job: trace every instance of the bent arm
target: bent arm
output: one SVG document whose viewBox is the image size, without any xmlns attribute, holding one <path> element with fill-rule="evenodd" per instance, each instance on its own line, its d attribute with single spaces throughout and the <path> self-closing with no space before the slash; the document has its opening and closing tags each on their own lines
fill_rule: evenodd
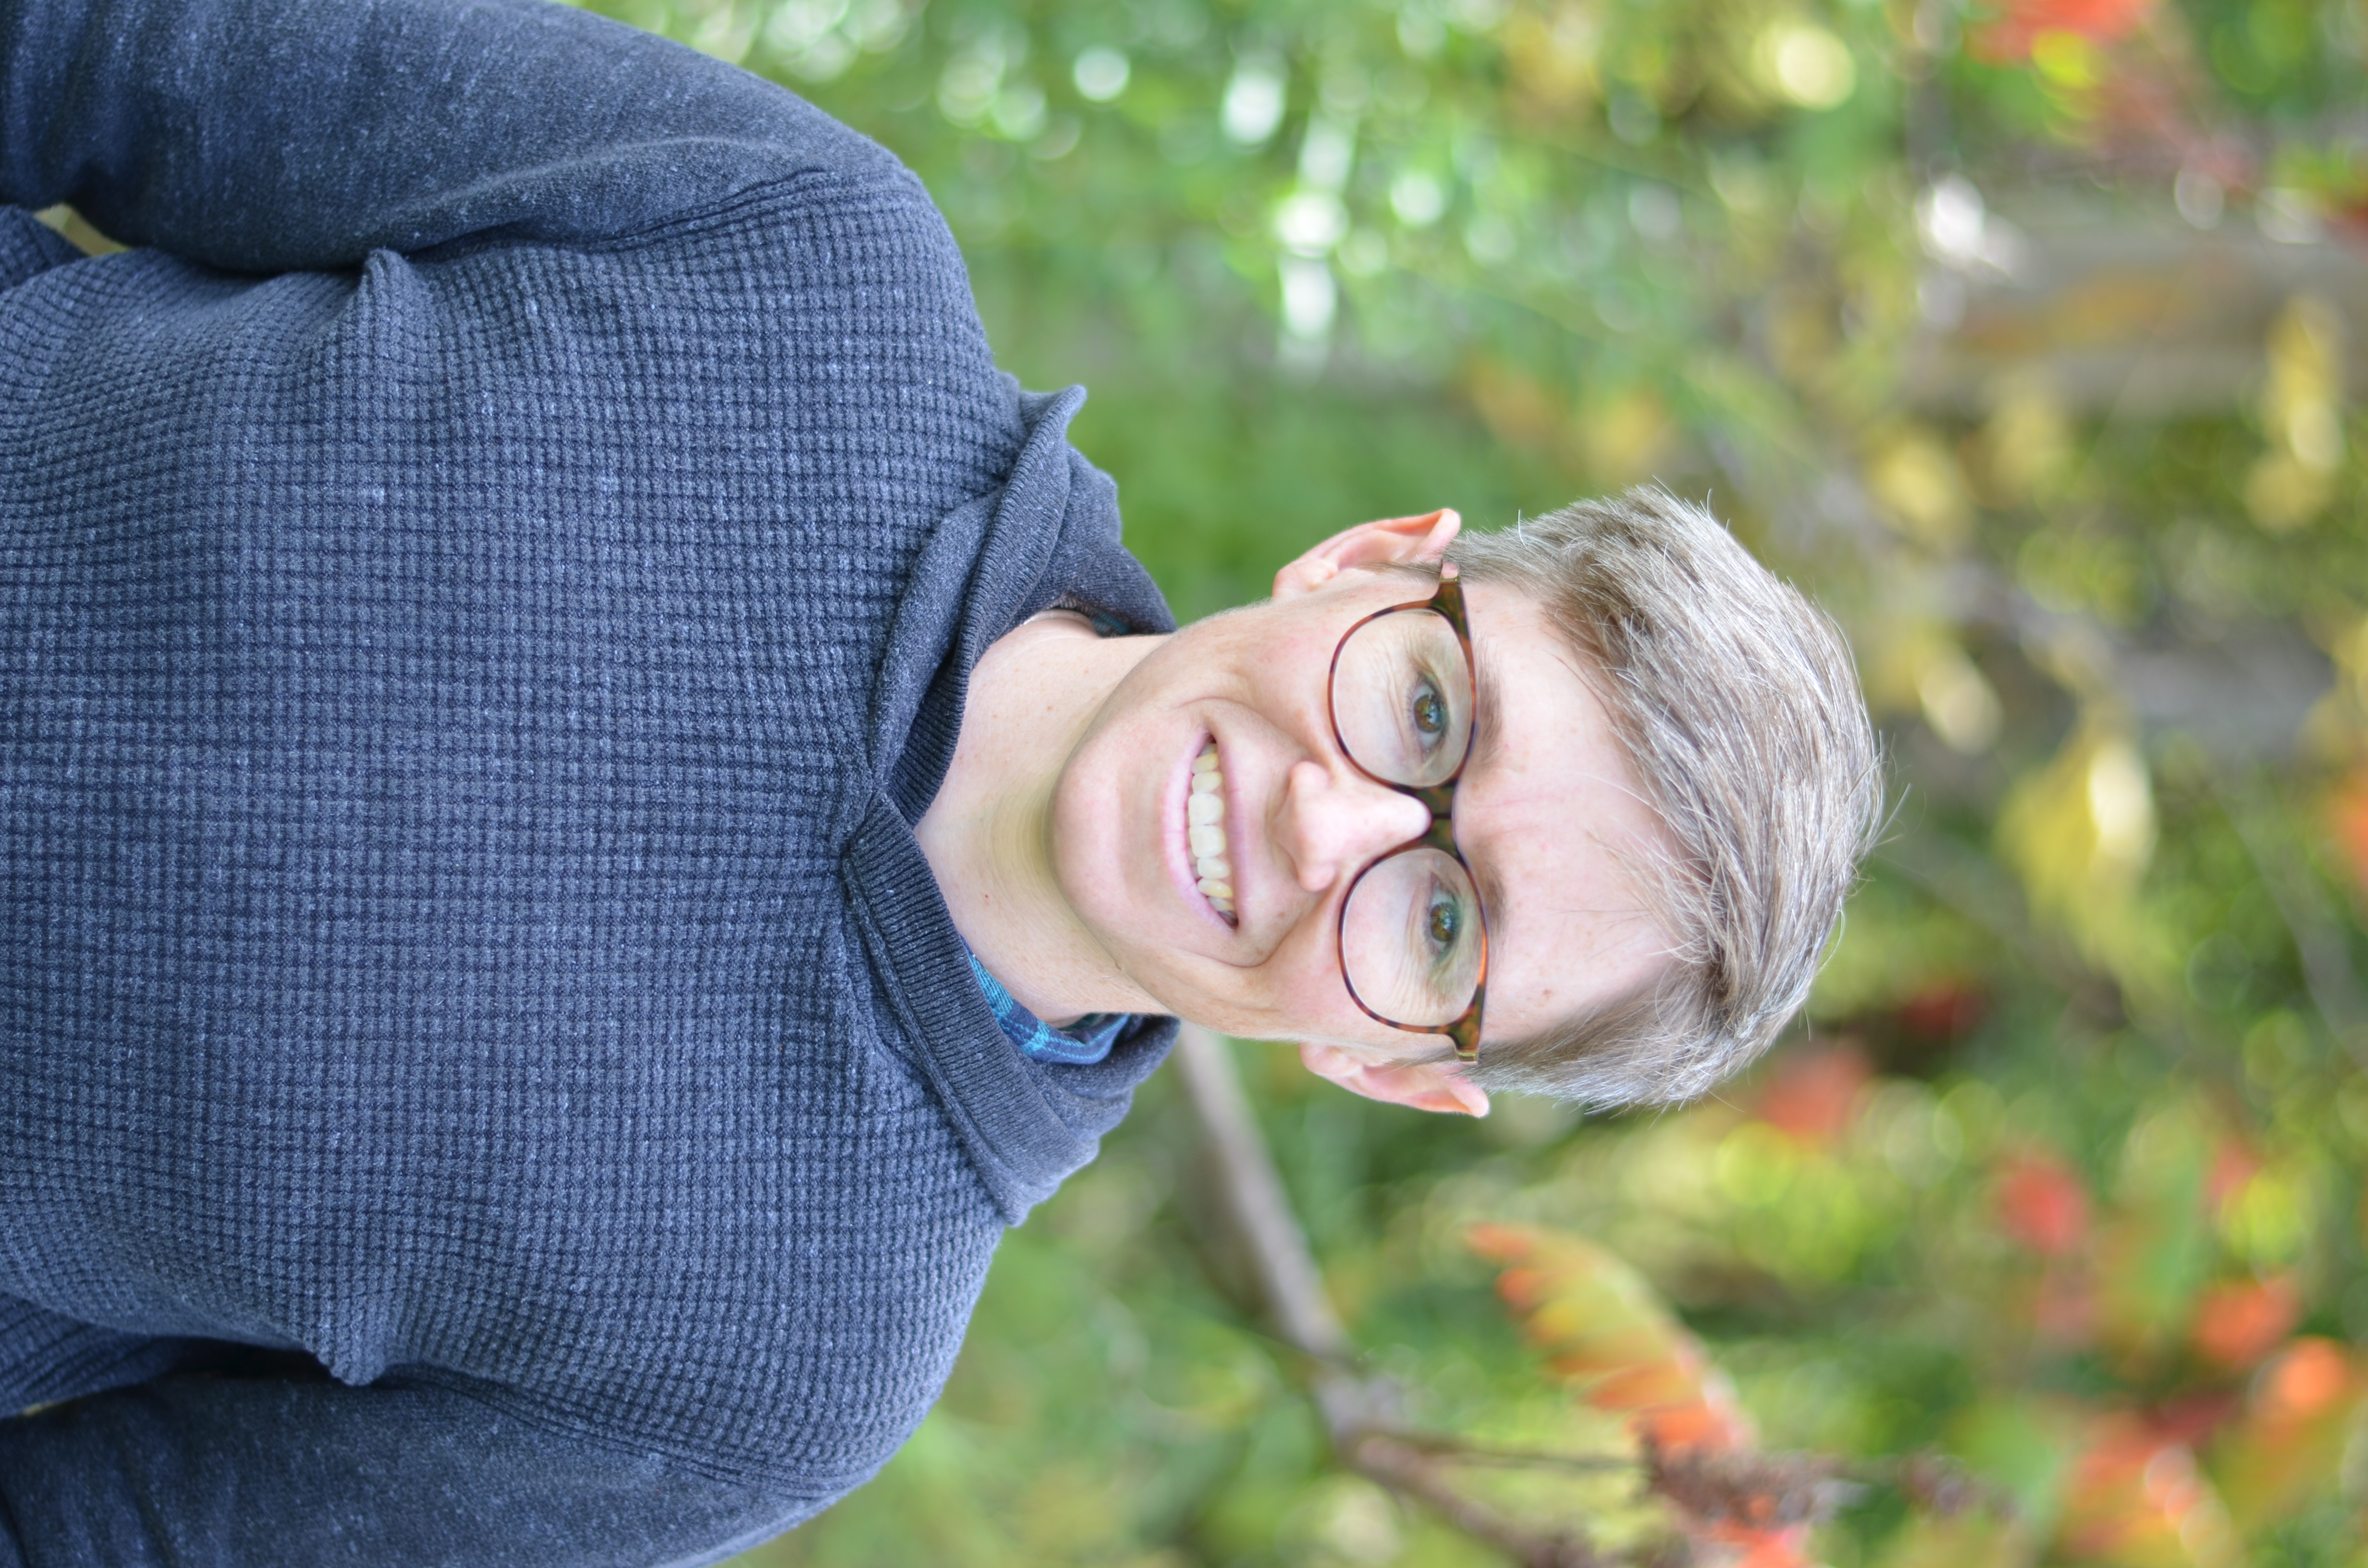
<svg viewBox="0 0 2368 1568">
<path fill-rule="evenodd" d="M 466 238 L 491 236 L 586 244 L 619 238 L 729 202 L 736 193 L 812 172 L 878 176 L 897 167 L 884 152 L 779 87 L 674 44 L 543 0 L 0 0 L 0 200 L 35 209 L 69 201 L 110 235 L 235 271 L 355 267 L 374 247 L 413 252 Z"/>
<path fill-rule="evenodd" d="M 822 1506 L 749 1483 L 716 1481 L 667 1460 L 617 1451 L 521 1420 L 457 1387 L 394 1376 L 360 1389 L 332 1382 L 176 1375 L 0 1422 L 0 1566 L 42 1568 L 95 1563 L 211 1568 L 316 1568 L 334 1562 L 416 1568 L 483 1563 L 560 1568 L 712 1562 L 786 1528 Z"/>
</svg>

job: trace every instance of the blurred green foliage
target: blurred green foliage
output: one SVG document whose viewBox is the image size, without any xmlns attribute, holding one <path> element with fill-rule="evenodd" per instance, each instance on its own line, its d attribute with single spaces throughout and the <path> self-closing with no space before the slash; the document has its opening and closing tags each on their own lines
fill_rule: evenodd
<svg viewBox="0 0 2368 1568">
<path fill-rule="evenodd" d="M 1283 560 L 1349 521 L 1449 504 L 1483 527 L 1650 477 L 1702 495 L 1844 620 L 1889 741 L 1900 810 L 1796 1042 L 1716 1104 L 1584 1125 L 1547 1104 L 1509 1102 L 1477 1127 L 1348 1100 L 1268 1048 L 1241 1048 L 1269 1138 L 1346 1317 L 1423 1425 L 1518 1446 L 1570 1434 L 1574 1401 L 1526 1345 L 1464 1238 L 1474 1221 L 1515 1221 L 1593 1238 L 1644 1271 L 1712 1348 L 1769 1444 L 1864 1455 L 1946 1449 L 2019 1495 L 2025 1523 L 1983 1535 L 1865 1503 L 1815 1538 L 1827 1562 L 2361 1563 L 2368 1241 L 2368 989 L 2360 979 L 2368 853 L 2368 572 L 2356 383 L 2368 329 L 2368 5 L 2339 0 L 604 0 L 602 9 L 775 76 L 886 143 L 923 176 L 961 238 L 998 353 L 1030 385 L 1090 384 L 1076 441 L 1121 481 L 1130 541 L 1188 618 L 1257 596 Z M 1156 1080 L 1103 1156 L 1006 1243 L 945 1401 L 880 1480 L 750 1564 L 1484 1564 L 1494 1556 L 1336 1465 L 1288 1356 L 1245 1313 L 1239 1270 L 1202 1221 L 1200 1155 L 1181 1095 Z M 1572 1482 L 1562 1506 L 1616 1507 Z"/>
</svg>

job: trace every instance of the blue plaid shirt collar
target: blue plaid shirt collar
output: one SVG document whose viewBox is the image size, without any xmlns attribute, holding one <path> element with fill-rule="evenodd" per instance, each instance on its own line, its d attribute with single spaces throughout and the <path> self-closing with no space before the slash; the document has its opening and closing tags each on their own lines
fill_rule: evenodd
<svg viewBox="0 0 2368 1568">
<path fill-rule="evenodd" d="M 971 968 L 1003 1031 L 1025 1055 L 1035 1061 L 1069 1064 L 1088 1064 L 1104 1061 L 1133 1016 L 1124 1014 L 1095 1014 L 1082 1017 L 1066 1032 L 1044 1024 L 1020 1005 L 973 954 L 970 958 Z"/>
</svg>

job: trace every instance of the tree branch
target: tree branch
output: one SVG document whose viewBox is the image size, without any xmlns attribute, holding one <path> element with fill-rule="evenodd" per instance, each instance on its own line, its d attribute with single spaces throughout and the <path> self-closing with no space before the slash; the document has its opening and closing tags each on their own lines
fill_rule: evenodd
<svg viewBox="0 0 2368 1568">
<path fill-rule="evenodd" d="M 1468 1535 L 1508 1553 L 1526 1568 L 1599 1568 L 1601 1561 L 1577 1534 L 1545 1535 L 1528 1529 L 1457 1490 L 1443 1470 L 1434 1444 L 1391 1432 L 1383 1418 L 1397 1405 L 1395 1392 L 1386 1380 L 1363 1373 L 1355 1364 L 1356 1350 L 1328 1296 L 1322 1277 L 1247 1104 L 1224 1040 L 1189 1022 L 1182 1026 L 1176 1052 L 1189 1095 L 1212 1151 L 1220 1213 L 1249 1257 L 1265 1308 L 1281 1337 L 1309 1360 L 1313 1393 L 1337 1453 L 1346 1465 L 1404 1497 L 1420 1503 Z"/>
<path fill-rule="evenodd" d="M 1937 1455 L 1858 1462 L 1827 1455 L 1665 1451 L 1648 1443 L 1642 1455 L 1565 1454 L 1492 1448 L 1449 1435 L 1398 1430 L 1390 1420 L 1399 1403 L 1390 1381 L 1361 1369 L 1243 1092 L 1225 1042 L 1206 1028 L 1184 1024 L 1176 1052 L 1192 1105 L 1212 1149 L 1220 1221 L 1248 1256 L 1263 1306 L 1281 1338 L 1307 1359 L 1314 1397 L 1340 1462 L 1529 1568 L 1608 1568 L 1625 1563 L 1686 1568 L 1695 1555 L 1684 1535 L 1665 1536 L 1625 1553 L 1600 1554 L 1575 1521 L 1543 1530 L 1508 1517 L 1456 1485 L 1451 1471 L 1457 1466 L 1532 1467 L 1574 1471 L 1634 1471 L 1643 1489 L 1671 1503 L 1697 1524 L 1725 1520 L 1764 1528 L 1823 1520 L 1865 1481 L 1893 1486 L 1918 1506 L 1946 1514 L 1976 1506 L 2004 1510 L 2004 1497 Z"/>
</svg>

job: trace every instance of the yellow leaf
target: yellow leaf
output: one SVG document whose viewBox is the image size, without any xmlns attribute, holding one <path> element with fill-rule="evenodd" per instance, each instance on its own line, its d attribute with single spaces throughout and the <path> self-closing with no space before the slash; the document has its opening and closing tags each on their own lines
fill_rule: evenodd
<svg viewBox="0 0 2368 1568">
<path fill-rule="evenodd" d="M 2070 466 L 2073 455 L 2070 420 L 2060 397 L 2044 375 L 2030 373 L 2004 379 L 1991 392 L 1992 408 L 1981 432 L 1980 454 L 1989 483 L 2002 500 L 2020 501 L 2054 490 Z"/>
<path fill-rule="evenodd" d="M 2003 706 L 1994 687 L 1961 649 L 1948 642 L 1932 646 L 1917 675 L 1917 690 L 1921 710 L 1930 730 L 1952 750 L 1969 756 L 1982 753 L 1995 741 L 2003 720 Z"/>
<path fill-rule="evenodd" d="M 2260 408 L 2263 426 L 2271 446 L 2248 472 L 2243 492 L 2248 510 L 2261 528 L 2272 532 L 2288 532 L 2315 519 L 2334 498 L 2346 448 L 2342 421 L 2342 319 L 2330 302 L 2308 293 L 2292 298 L 2271 325 L 2266 345 L 2267 372 Z"/>
<path fill-rule="evenodd" d="M 1650 477 L 1669 454 L 1674 432 L 1663 402 L 1647 388 L 1631 388 L 1608 397 L 1591 398 L 1574 415 L 1572 432 L 1576 454 L 1590 478 L 1606 486 L 1625 485 Z"/>
<path fill-rule="evenodd" d="M 1600 85 L 1597 56 L 1601 29 L 1600 20 L 1588 7 L 1567 3 L 1547 13 L 1520 10 L 1506 20 L 1503 35 L 1505 55 L 1516 84 L 1527 100 L 1540 109 L 1559 115 L 1585 107 L 1598 96 Z"/>
<path fill-rule="evenodd" d="M 1912 424 L 1902 426 L 1874 446 L 1865 463 L 1864 477 L 1870 494 L 1879 505 L 1883 516 L 1899 533 L 1936 550 L 1947 551 L 1962 544 L 1972 531 L 1973 515 L 1963 475 L 1954 453 L 1930 428 Z"/>
<path fill-rule="evenodd" d="M 2295 529 L 2315 519 L 2333 499 L 2336 488 L 2331 474 L 2308 467 L 2289 451 L 2275 449 L 2257 460 L 2246 477 L 2243 494 L 2248 515 L 2266 531 L 2283 534 Z"/>
<path fill-rule="evenodd" d="M 2109 949 L 2153 850 L 2156 828 L 2149 778 L 2145 760 L 2126 733 L 2107 721 L 2084 720 L 2049 766 L 2016 784 L 1999 813 L 2000 847 L 2021 879 L 2035 915 L 2067 928 L 2098 959 Z"/>
<path fill-rule="evenodd" d="M 1855 61 L 1847 44 L 1830 30 L 1804 19 L 1786 18 L 1772 22 L 1762 30 L 1755 43 L 1752 62 L 1763 85 L 1784 100 L 1801 108 L 1821 109 L 1835 108 L 1851 97 L 1856 85 Z"/>
</svg>

